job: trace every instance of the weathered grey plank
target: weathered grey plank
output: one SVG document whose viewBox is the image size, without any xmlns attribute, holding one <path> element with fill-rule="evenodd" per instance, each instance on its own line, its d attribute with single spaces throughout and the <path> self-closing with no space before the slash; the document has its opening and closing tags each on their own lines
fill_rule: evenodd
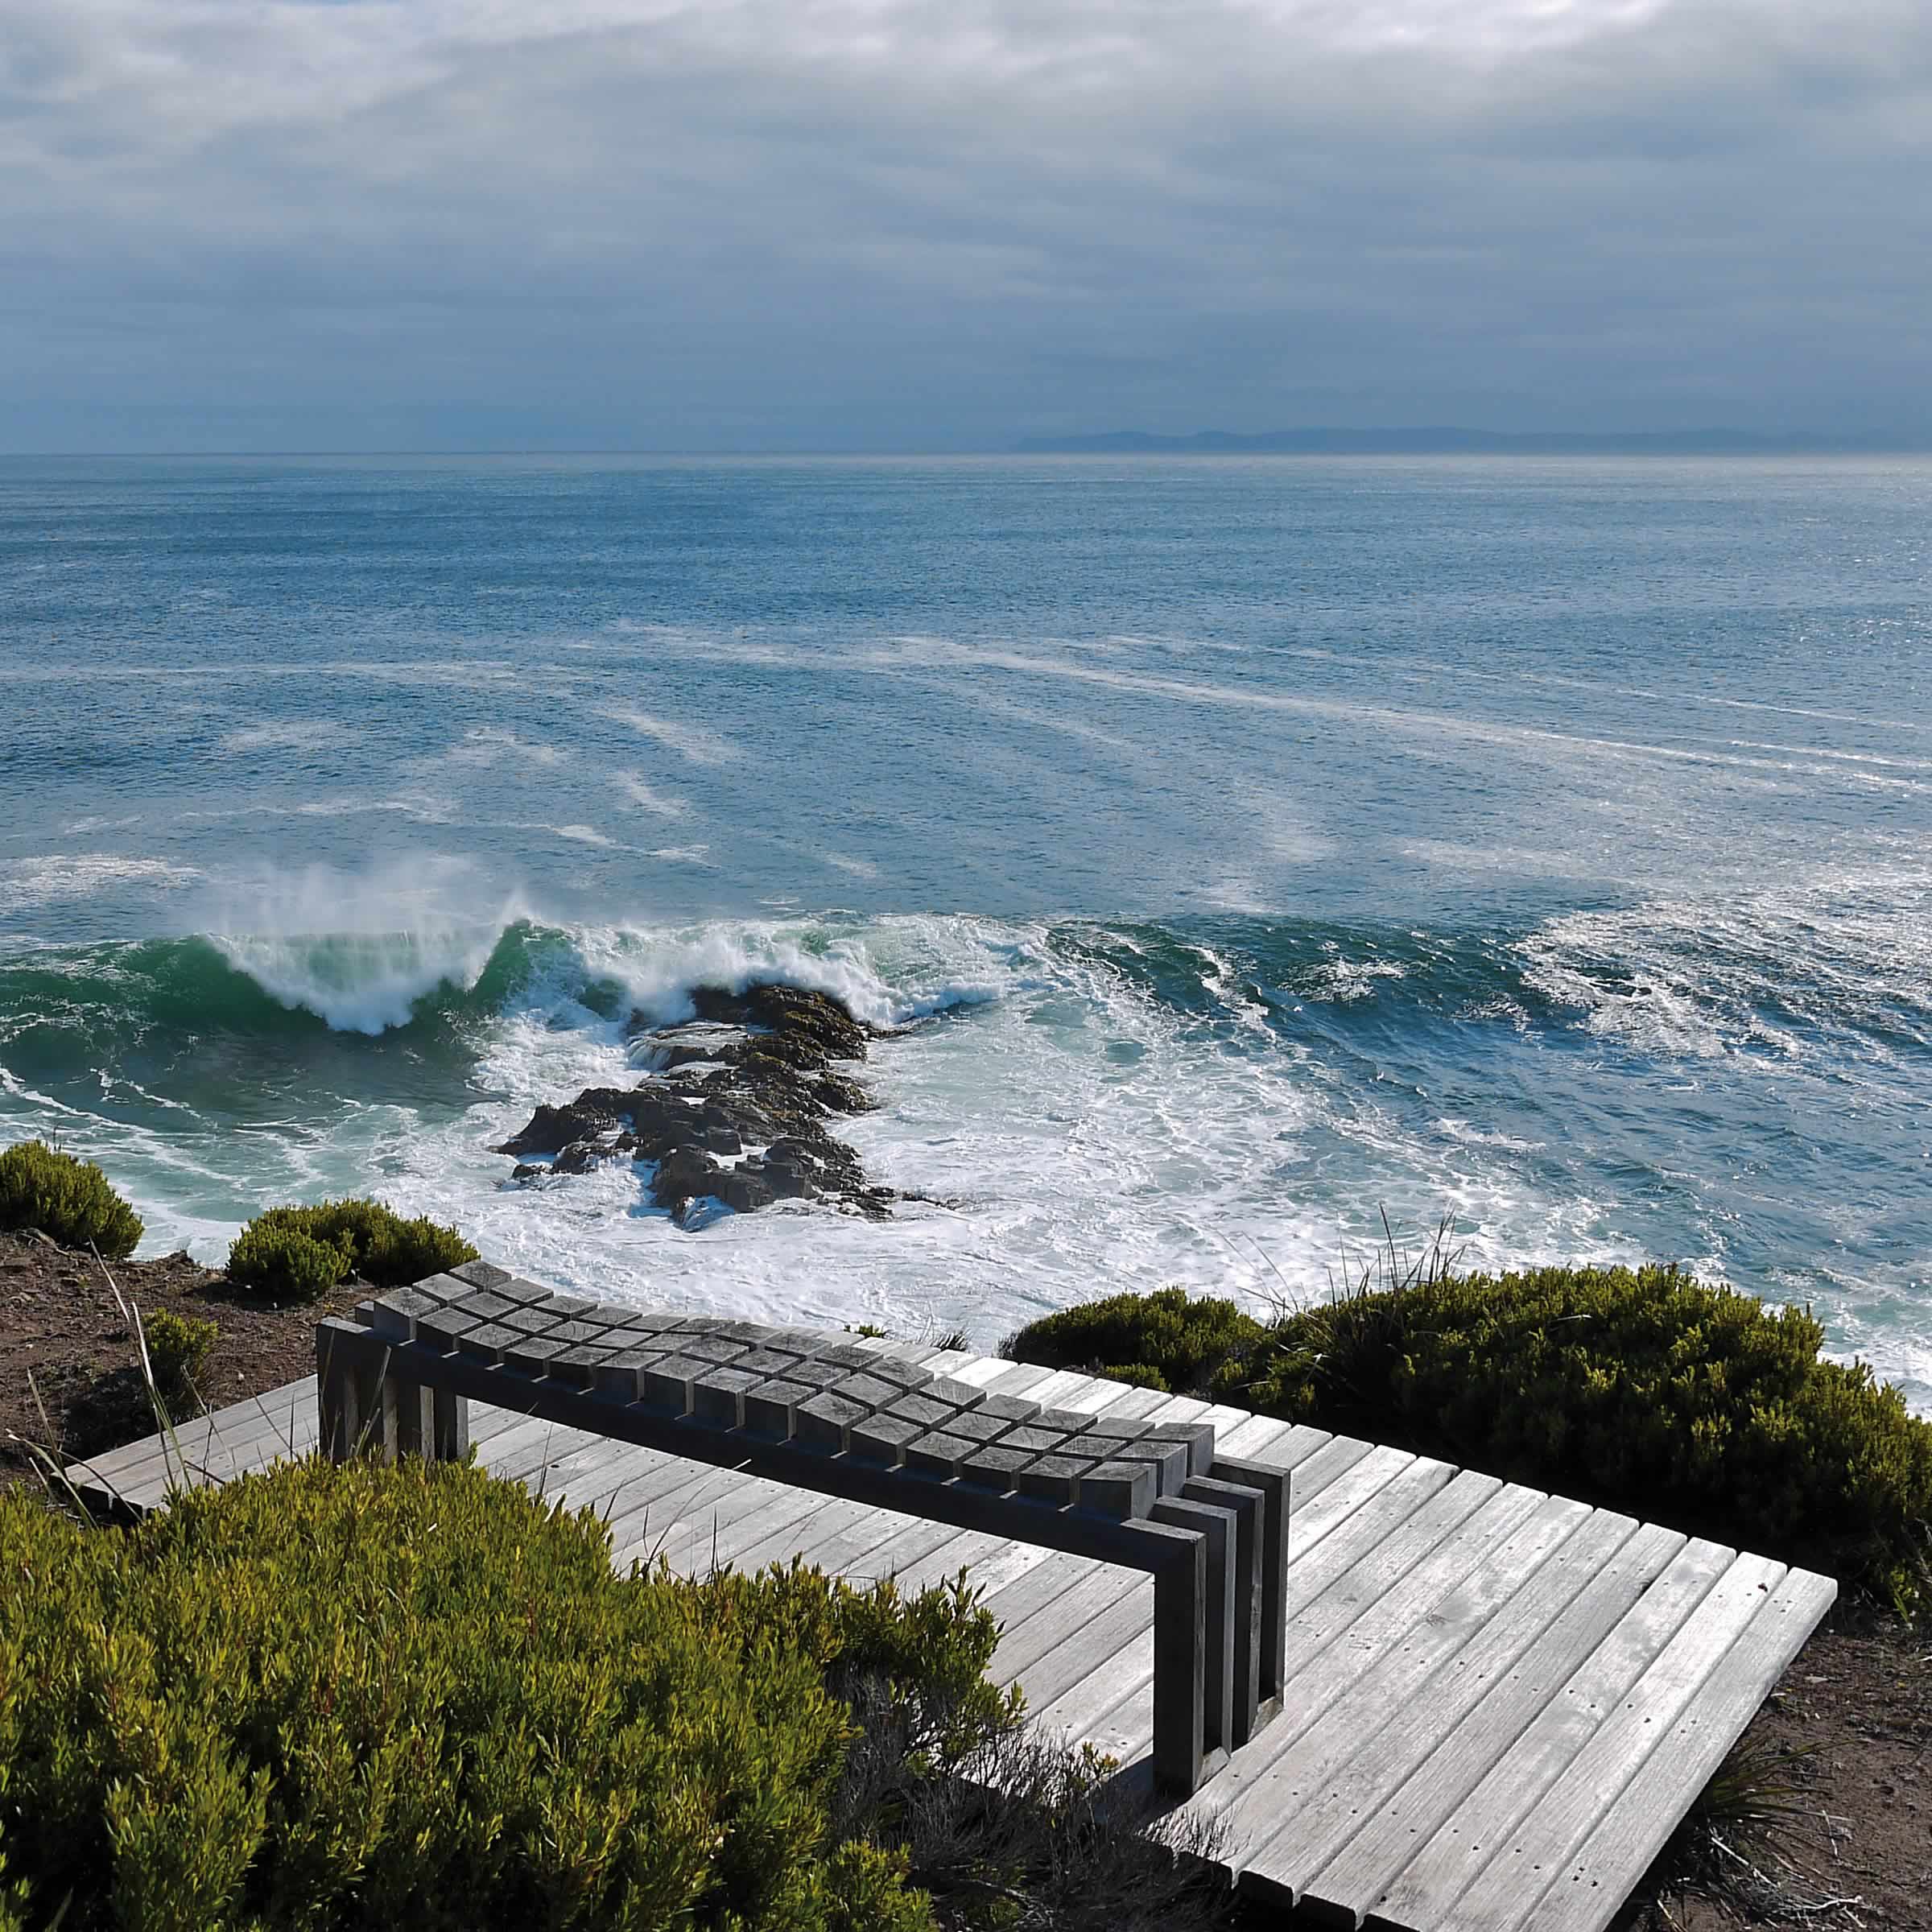
<svg viewBox="0 0 1932 1932">
<path fill-rule="evenodd" d="M 1361 1444 L 1344 1438 L 1335 1438 L 1295 1468 L 1293 1516 L 1290 1526 L 1290 1562 L 1298 1560 L 1335 1525 L 1394 1480 L 1413 1470 L 1419 1472 L 1417 1479 L 1440 1485 L 1453 1473 L 1446 1465 L 1421 1461 L 1407 1451 Z"/>
<path fill-rule="evenodd" d="M 877 1553 L 871 1560 L 875 1565 L 891 1558 L 902 1589 L 915 1590 L 950 1580 L 963 1568 L 969 1570 L 972 1583 L 989 1600 L 993 1592 L 1049 1563 L 1086 1560 L 1065 1558 L 1038 1545 L 1014 1543 L 981 1531 L 960 1532 L 952 1542 L 926 1553 L 901 1558 L 896 1544 Z"/>
<path fill-rule="evenodd" d="M 1565 1685 L 1552 1686 L 1535 1719 L 1488 1771 L 1374 1908 L 1368 1922 L 1401 1926 L 1415 1909 L 1443 1917 L 1454 1900 L 1463 1897 L 1534 1806 L 1538 1805 L 1682 1631 L 1701 1622 L 1725 1579 L 1737 1568 L 1737 1553 L 1703 1542 L 1690 1542 Z"/>
<path fill-rule="evenodd" d="M 1523 1922 L 1523 1932 L 1601 1932 L 1609 1923 L 1837 1596 L 1837 1587 L 1829 1578 L 1794 1570 L 1773 1590 L 1666 1736 L 1658 1740 L 1641 1769 L 1593 1825 L 1579 1857 L 1558 1873 L 1543 1898 Z"/>
<path fill-rule="evenodd" d="M 1728 1652 L 1769 1593 L 1784 1579 L 1785 1567 L 1765 1558 L 1741 1555 L 1676 1636 L 1557 1778 L 1537 1794 L 1533 1806 L 1514 1829 L 1496 1839 L 1489 1859 L 1468 1889 L 1443 1918 L 1443 1927 L 1513 1932 L 1534 1905 L 1535 1894 L 1586 1840 L 1592 1827 L 1651 1754 L 1668 1740 L 1676 1717 Z"/>
<path fill-rule="evenodd" d="M 1432 1577 L 1426 1564 L 1381 1600 L 1369 1615 L 1385 1618 L 1383 1630 L 1358 1625 L 1350 1633 L 1351 1648 L 1374 1660 L 1245 1788 L 1225 1815 L 1228 1828 L 1245 1847 L 1245 1860 L 1261 1879 L 1260 1894 L 1291 1905 L 1312 1868 L 1312 1850 L 1293 1829 L 1300 1813 L 1344 1785 L 1355 1795 L 1372 1785 L 1384 1750 L 1384 1733 L 1406 1711 L 1439 1714 L 1445 1724 L 1454 1719 L 1457 1674 L 1439 1686 L 1436 1675 L 1585 1525 L 1592 1514 L 1586 1505 L 1559 1497 L 1543 1499 L 1524 1513 L 1520 1499 L 1529 1492 L 1505 1488 L 1492 1501 L 1502 1538 L 1484 1532 L 1481 1512 L 1447 1546 Z M 1476 1561 L 1458 1578 L 1454 1572 L 1472 1554 Z"/>
<path fill-rule="evenodd" d="M 1534 1692 L 1525 1686 L 1539 1644 L 1567 1659 L 1557 1678 L 1566 1676 L 1683 1542 L 1676 1533 L 1643 1528 L 1628 1517 L 1598 1511 L 1443 1666 L 1423 1695 L 1392 1715 L 1345 1771 L 1244 1855 L 1274 1879 L 1326 1901 L 1310 1913 L 1321 1922 L 1355 1926 L 1367 1909 L 1350 1898 L 1348 1872 L 1337 1862 L 1345 1848 L 1357 1843 L 1370 1873 L 1356 1888 L 1372 1897 L 1433 1823 L 1426 1818 L 1419 1792 L 1410 1788 L 1432 1756 L 1479 1707 L 1498 1755 L 1534 1707 Z M 1452 1785 L 1435 1801 L 1445 1814 L 1460 1793 Z M 1620 1564 L 1626 1587 L 1616 1587 Z"/>
<path fill-rule="evenodd" d="M 1409 1459 L 1393 1459 L 1373 1471 L 1364 1460 L 1364 1480 L 1356 1485 L 1351 1478 L 1329 1486 L 1307 1509 L 1302 1535 L 1293 1538 L 1286 1588 L 1290 1618 L 1389 1543 L 1455 1483 L 1455 1494 L 1422 1520 L 1424 1525 L 1442 1520 L 1454 1521 L 1496 1488 L 1496 1480 L 1464 1474 L 1459 1478 L 1443 1465 Z M 1413 1541 L 1413 1534 L 1398 1546 L 1406 1550 Z"/>
<path fill-rule="evenodd" d="M 1356 1838 L 1310 1881 L 1309 1909 L 1326 1914 L 1331 1902 L 1347 1908 L 1345 1923 L 1359 1923 L 1374 1910 L 1400 1925 L 1404 1913 L 1467 1880 L 1484 1816 L 1505 1830 L 1514 1818 L 1498 1815 L 1501 1803 L 1525 1790 L 1524 1761 L 1572 1750 L 1596 1724 L 1596 1703 L 1619 1697 L 1728 1566 L 1732 1553 L 1708 1544 L 1692 1547 L 1674 1533 L 1660 1532 L 1668 1539 L 1663 1563 L 1645 1548 L 1619 1558 L 1502 1678 L 1493 1691 L 1446 1736 Z"/>
<path fill-rule="evenodd" d="M 1272 1790 L 1279 1761 L 1292 1757 L 1305 1732 L 1394 1644 L 1511 1534 L 1543 1500 L 1538 1493 L 1464 1472 L 1326 1591 L 1290 1616 L 1289 1654 L 1293 1664 L 1283 1690 L 1282 1714 L 1261 1732 L 1202 1804 L 1216 1816 L 1233 1813 L 1241 1836 L 1252 1837 L 1268 1822 L 1266 1799 L 1249 1794 Z"/>
<path fill-rule="evenodd" d="M 1111 1595 L 1087 1621 L 1023 1665 L 1011 1665 L 1012 1671 L 1025 1689 L 1030 1707 L 1046 1706 L 1089 1676 L 1097 1664 L 1117 1670 L 1120 1655 L 1144 1629 L 1151 1632 L 1154 1614 L 1151 1579 L 1132 1571 L 1116 1571 Z M 1133 1689 L 1130 1682 L 1121 1687 L 1123 1697 Z M 1009 1667 L 1011 1659 L 1001 1654 L 1001 1668 Z"/>
</svg>

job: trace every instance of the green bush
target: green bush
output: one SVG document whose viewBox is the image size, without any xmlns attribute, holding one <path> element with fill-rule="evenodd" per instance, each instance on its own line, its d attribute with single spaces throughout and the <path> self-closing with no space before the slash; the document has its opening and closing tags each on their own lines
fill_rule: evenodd
<svg viewBox="0 0 1932 1932">
<path fill-rule="evenodd" d="M 149 1364 L 156 1391 L 171 1416 L 179 1417 L 200 1406 L 198 1382 L 220 1335 L 218 1325 L 212 1320 L 181 1316 L 163 1308 L 146 1316 L 143 1325 Z"/>
<path fill-rule="evenodd" d="M 35 1140 L 14 1144 L 0 1154 L 0 1231 L 36 1228 L 64 1246 L 85 1247 L 91 1242 L 105 1259 L 119 1260 L 130 1254 L 143 1234 L 143 1224 L 128 1203 L 115 1192 L 100 1167 Z"/>
<path fill-rule="evenodd" d="M 1868 1368 L 1822 1361 L 1823 1329 L 1807 1311 L 1776 1308 L 1670 1266 L 1550 1268 L 1493 1277 L 1424 1269 L 1393 1286 L 1365 1287 L 1261 1327 L 1221 1361 L 1204 1386 L 1196 1332 L 1220 1318 L 1176 1310 L 1174 1291 L 1104 1301 L 1037 1323 L 1009 1345 L 1019 1359 L 1062 1367 L 1117 1352 L 1190 1391 L 1203 1390 L 1264 1413 L 1414 1450 L 1666 1523 L 1831 1573 L 1906 1612 L 1926 1608 L 1925 1558 L 1932 1510 L 1932 1425 L 1910 1415 L 1899 1392 L 1875 1381 Z M 1101 1344 L 1069 1348 L 1065 1338 L 1092 1335 Z"/>
<path fill-rule="evenodd" d="M 1018 1360 L 1054 1368 L 1080 1369 L 1141 1385 L 1190 1394 L 1224 1397 L 1243 1380 L 1245 1362 L 1267 1332 L 1262 1325 L 1228 1300 L 1191 1297 L 1179 1287 L 1166 1287 L 1146 1294 L 1123 1294 L 1055 1313 L 1030 1324 L 1005 1344 L 1003 1352 Z"/>
<path fill-rule="evenodd" d="M 932 1924 L 927 1899 L 906 1883 L 902 1856 L 837 1814 L 855 1728 L 835 1678 L 881 1686 L 934 1761 L 1009 1722 L 1008 1701 L 984 1683 L 993 1621 L 960 1587 L 901 1600 L 886 1585 L 862 1591 L 798 1569 L 700 1583 L 610 1571 L 608 1536 L 588 1513 L 571 1517 L 466 1465 L 329 1466 L 312 1460 L 184 1496 L 132 1530 L 83 1530 L 16 1492 L 0 1493 L 0 1847 L 28 1922 L 168 1931 L 331 1932 L 352 1927 L 716 1928 L 717 1932 L 915 1932 Z"/>
<path fill-rule="evenodd" d="M 404 1220 L 382 1203 L 349 1197 L 306 1207 L 272 1208 L 247 1224 L 231 1248 L 226 1269 L 232 1283 L 250 1294 L 281 1302 L 314 1300 L 341 1282 L 357 1277 L 382 1289 L 401 1286 L 477 1258 L 477 1251 L 455 1230 L 422 1217 Z"/>
</svg>

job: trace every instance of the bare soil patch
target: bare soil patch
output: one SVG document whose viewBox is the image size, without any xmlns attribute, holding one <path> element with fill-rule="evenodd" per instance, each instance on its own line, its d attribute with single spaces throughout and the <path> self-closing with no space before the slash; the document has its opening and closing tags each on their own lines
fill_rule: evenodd
<svg viewBox="0 0 1932 1932">
<path fill-rule="evenodd" d="M 37 1481 L 27 1444 L 70 1460 L 97 1454 L 155 1432 L 155 1422 L 138 1369 L 138 1347 L 125 1307 L 147 1315 L 159 1308 L 216 1322 L 221 1335 L 199 1383 L 204 1404 L 215 1409 L 313 1373 L 315 1324 L 320 1315 L 347 1309 L 369 1290 L 347 1284 L 319 1302 L 288 1308 L 263 1307 L 232 1298 L 223 1275 L 204 1268 L 184 1253 L 152 1260 L 103 1265 L 91 1253 L 63 1249 L 36 1234 L 0 1234 L 0 1481 Z"/>
</svg>

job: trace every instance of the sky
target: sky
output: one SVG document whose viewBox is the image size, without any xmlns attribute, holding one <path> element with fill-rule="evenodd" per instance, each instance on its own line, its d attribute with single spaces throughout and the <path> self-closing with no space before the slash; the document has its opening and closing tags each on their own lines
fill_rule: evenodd
<svg viewBox="0 0 1932 1932">
<path fill-rule="evenodd" d="M 1932 14 L 1925 0 L 0 0 L 0 452 L 386 449 L 997 450 L 1030 436 L 1329 425 L 1932 432 Z"/>
</svg>

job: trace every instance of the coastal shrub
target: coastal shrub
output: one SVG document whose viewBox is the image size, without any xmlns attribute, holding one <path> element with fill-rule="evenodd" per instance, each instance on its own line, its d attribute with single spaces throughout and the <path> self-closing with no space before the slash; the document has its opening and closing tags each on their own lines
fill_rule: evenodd
<svg viewBox="0 0 1932 1932">
<path fill-rule="evenodd" d="M 935 1755 L 1005 1721 L 1006 1701 L 983 1683 L 993 1626 L 964 1591 L 857 1590 L 800 1570 L 699 1583 L 610 1570 L 608 1534 L 588 1512 L 571 1516 L 468 1465 L 306 1462 L 188 1493 L 134 1529 L 84 1530 L 16 1492 L 0 1494 L 0 1842 L 27 1923 L 321 1932 L 353 1927 L 712 1928 L 726 1932 L 919 1932 L 933 1924 L 927 1898 L 906 1881 L 903 1856 L 839 1813 L 855 1727 L 834 1680 L 862 1677 L 917 1714 Z"/>
<path fill-rule="evenodd" d="M 27 1141 L 0 1151 L 0 1231 L 36 1228 L 64 1246 L 86 1247 L 90 1242 L 106 1260 L 122 1260 L 132 1253 L 143 1232 L 143 1223 L 125 1199 L 114 1191 L 100 1166 L 35 1141 Z"/>
<path fill-rule="evenodd" d="M 178 1417 L 200 1406 L 198 1384 L 220 1335 L 218 1326 L 213 1320 L 183 1316 L 162 1308 L 144 1318 L 143 1330 L 155 1392 L 171 1415 Z"/>
<path fill-rule="evenodd" d="M 1208 1393 L 1261 1412 L 1417 1451 L 1674 1525 L 1832 1574 L 1905 1612 L 1923 1608 L 1932 1485 L 1932 1424 L 1911 1416 L 1900 1393 L 1875 1380 L 1868 1367 L 1822 1360 L 1823 1329 L 1807 1310 L 1776 1307 L 1673 1267 L 1549 1267 L 1500 1275 L 1458 1274 L 1435 1265 L 1371 1282 L 1260 1327 L 1203 1381 L 1190 1329 L 1219 1319 L 1177 1311 L 1171 1291 L 1115 1298 L 1037 1323 L 1009 1345 L 1018 1360 L 1083 1367 L 1117 1348 L 1191 1393 Z"/>
<path fill-rule="evenodd" d="M 1245 1365 L 1266 1333 L 1264 1325 L 1227 1299 L 1191 1297 L 1180 1287 L 1166 1287 L 1146 1294 L 1122 1294 L 1053 1314 L 1028 1325 L 1004 1344 L 1003 1352 L 1017 1360 L 1053 1368 L 1081 1370 L 1148 1387 L 1222 1399 L 1245 1378 Z"/>
<path fill-rule="evenodd" d="M 282 1302 L 313 1300 L 341 1282 L 357 1277 L 382 1289 L 404 1286 L 478 1257 L 477 1250 L 455 1230 L 423 1217 L 405 1220 L 384 1204 L 367 1199 L 346 1198 L 303 1207 L 280 1207 L 268 1210 L 247 1224 L 229 1251 L 228 1278 L 237 1288 L 267 1299 Z"/>
</svg>

